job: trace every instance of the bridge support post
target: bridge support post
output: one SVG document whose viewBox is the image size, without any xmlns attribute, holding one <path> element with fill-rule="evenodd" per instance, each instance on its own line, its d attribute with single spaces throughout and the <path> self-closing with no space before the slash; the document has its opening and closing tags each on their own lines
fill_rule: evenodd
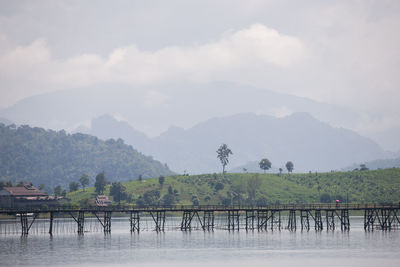
<svg viewBox="0 0 400 267">
<path fill-rule="evenodd" d="M 349 231 L 350 229 L 349 211 L 348 209 L 342 209 L 341 212 L 341 230 L 344 231 Z"/>
<path fill-rule="evenodd" d="M 364 230 L 367 231 L 374 230 L 375 215 L 375 210 L 373 209 L 365 209 L 364 212 Z"/>
<path fill-rule="evenodd" d="M 246 222 L 245 229 L 248 230 L 254 230 L 254 223 L 255 215 L 254 210 L 246 210 Z"/>
<path fill-rule="evenodd" d="M 130 214 L 130 231 L 133 232 L 137 231 L 139 234 L 140 228 L 140 213 L 137 211 L 131 211 Z"/>
<path fill-rule="evenodd" d="M 260 230 L 267 230 L 268 216 L 268 210 L 257 210 L 257 229 Z"/>
<path fill-rule="evenodd" d="M 54 216 L 54 212 L 50 212 L 50 216 L 49 227 L 49 234 L 52 235 L 53 233 L 53 224 Z"/>
<path fill-rule="evenodd" d="M 398 216 L 397 215 L 397 211 L 398 213 L 399 209 L 391 209 L 391 215 L 389 219 L 390 220 L 390 224 L 391 228 L 394 227 L 392 228 L 398 227 L 395 229 L 398 229 L 400 225 L 400 221 Z M 391 230 L 390 228 L 389 230 Z"/>
<path fill-rule="evenodd" d="M 308 231 L 310 230 L 309 217 L 309 211 L 305 210 L 300 210 L 301 225 L 301 229 L 303 232 L 303 228 L 304 229 Z"/>
<path fill-rule="evenodd" d="M 326 210 L 326 226 L 327 230 L 335 230 L 335 220 L 334 211 L 332 210 Z"/>
<path fill-rule="evenodd" d="M 389 230 L 391 230 L 393 228 L 398 227 L 395 229 L 398 229 L 400 225 L 400 221 L 398 216 L 397 215 L 397 211 L 398 213 L 399 209 L 390 209 L 390 215 L 388 219 L 389 219 L 389 227 L 390 225 Z"/>
<path fill-rule="evenodd" d="M 279 232 L 281 229 L 281 211 L 278 211 L 279 219 L 278 224 Z"/>
<path fill-rule="evenodd" d="M 184 210 L 181 225 L 181 230 L 184 231 L 191 230 L 191 223 L 193 218 L 195 214 L 196 213 L 190 210 Z"/>
<path fill-rule="evenodd" d="M 294 210 L 290 210 L 289 212 L 288 225 L 288 229 L 291 231 L 296 231 L 296 211 Z"/>
<path fill-rule="evenodd" d="M 274 228 L 274 221 L 275 217 L 274 214 L 275 216 L 274 212 L 275 213 L 272 209 L 271 212 L 269 219 L 270 219 L 270 227 L 272 231 Z"/>
<path fill-rule="evenodd" d="M 237 210 L 228 210 L 228 230 L 235 230 L 235 229 L 239 230 L 239 211 Z"/>
<path fill-rule="evenodd" d="M 111 218 L 112 212 L 110 211 L 105 211 L 104 214 L 104 221 L 103 225 L 104 233 L 110 233 L 111 231 Z"/>
<path fill-rule="evenodd" d="M 165 210 L 161 210 L 163 211 L 156 211 L 155 214 L 157 216 L 154 216 L 153 212 L 150 212 L 151 215 L 156 225 L 155 230 L 158 232 L 164 231 L 165 223 Z"/>
<path fill-rule="evenodd" d="M 390 212 L 386 209 L 382 209 L 381 212 L 381 218 L 380 222 L 381 226 L 381 229 L 386 231 L 386 230 L 390 229 L 390 226 L 388 221 L 389 221 Z"/>
<path fill-rule="evenodd" d="M 77 221 L 78 227 L 78 234 L 83 234 L 84 232 L 84 211 L 78 211 L 78 217 Z"/>
<path fill-rule="evenodd" d="M 315 225 L 315 230 L 318 231 L 322 231 L 323 229 L 323 225 L 321 213 L 321 210 L 315 210 L 314 217 L 315 223 L 314 227 Z"/>
<path fill-rule="evenodd" d="M 20 218 L 22 230 L 22 235 L 28 235 L 29 231 L 28 224 L 28 218 L 27 213 L 20 213 Z"/>
<path fill-rule="evenodd" d="M 271 214 L 269 218 L 270 218 L 271 230 L 274 230 L 274 228 L 277 228 L 279 231 L 281 227 L 281 215 L 279 210 L 271 210 Z"/>
<path fill-rule="evenodd" d="M 207 230 L 209 231 L 214 229 L 214 211 L 204 211 L 203 218 L 203 230 Z"/>
<path fill-rule="evenodd" d="M 29 225 L 28 216 L 26 212 L 22 212 L 23 213 L 20 213 L 21 230 L 22 230 L 21 234 L 24 235 L 28 235 L 30 229 L 37 217 L 38 217 L 39 213 L 34 213 L 33 218 L 30 224 Z"/>
<path fill-rule="evenodd" d="M 381 230 L 385 230 L 385 231 L 389 230 L 390 231 L 395 222 L 400 223 L 400 222 L 397 216 L 397 211 L 396 209 L 388 208 L 386 209 L 384 209 L 376 210 L 376 219 L 377 217 L 381 228 Z"/>
</svg>

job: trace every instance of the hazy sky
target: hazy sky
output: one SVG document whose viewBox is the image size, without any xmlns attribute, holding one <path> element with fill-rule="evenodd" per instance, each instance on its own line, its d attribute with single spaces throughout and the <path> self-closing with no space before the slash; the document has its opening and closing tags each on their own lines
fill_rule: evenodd
<svg viewBox="0 0 400 267">
<path fill-rule="evenodd" d="M 236 1 L 82 1 L 14 1 L 0 0 L 0 107 L 6 107 L 25 97 L 45 92 L 106 82 L 115 82 L 136 85 L 147 85 L 184 80 L 200 82 L 227 81 L 253 85 L 270 90 L 302 96 L 321 101 L 350 107 L 365 116 L 364 130 L 400 127 L 400 18 L 400 1 L 262 1 L 258 0 Z"/>
</svg>

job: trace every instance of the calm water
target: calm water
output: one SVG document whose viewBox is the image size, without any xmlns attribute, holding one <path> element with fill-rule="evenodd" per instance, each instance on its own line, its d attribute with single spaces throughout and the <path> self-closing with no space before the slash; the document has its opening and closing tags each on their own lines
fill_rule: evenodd
<svg viewBox="0 0 400 267">
<path fill-rule="evenodd" d="M 240 266 L 245 267 L 258 266 L 375 266 L 383 264 L 387 267 L 392 266 L 400 266 L 400 231 L 382 232 L 383 231 L 365 232 L 362 228 L 362 218 L 351 218 L 352 227 L 350 232 L 342 232 L 338 229 L 334 232 L 323 231 L 318 233 L 313 230 L 306 232 L 297 231 L 292 233 L 286 230 L 279 231 L 247 232 L 243 230 L 236 232 L 230 232 L 223 230 L 217 230 L 213 232 L 193 231 L 189 232 L 173 231 L 158 233 L 151 231 L 144 231 L 139 234 L 130 234 L 127 218 L 113 221 L 112 233 L 107 235 L 100 232 L 87 233 L 83 236 L 79 236 L 75 233 L 56 233 L 52 237 L 39 231 L 26 237 L 18 235 L 0 234 L 0 266 L 156 266 Z"/>
</svg>

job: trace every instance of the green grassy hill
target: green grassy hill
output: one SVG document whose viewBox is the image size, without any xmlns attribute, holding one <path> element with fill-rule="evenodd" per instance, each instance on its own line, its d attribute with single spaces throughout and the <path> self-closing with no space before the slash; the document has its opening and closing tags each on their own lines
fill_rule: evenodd
<svg viewBox="0 0 400 267">
<path fill-rule="evenodd" d="M 387 202 L 400 203 L 400 168 L 382 170 L 322 173 L 290 174 L 226 174 L 226 178 L 219 174 L 211 174 L 187 176 L 167 176 L 163 185 L 159 184 L 158 177 L 141 181 L 134 181 L 123 183 L 128 199 L 121 202 L 124 204 L 140 205 L 151 204 L 178 204 L 187 205 L 198 204 L 202 205 L 221 204 L 251 204 L 300 203 L 333 202 L 338 199 L 342 202 L 361 203 L 378 203 Z M 89 188 L 85 191 L 80 190 L 66 194 L 72 203 L 92 203 L 95 196 L 94 188 Z M 105 189 L 105 194 L 109 194 L 110 185 Z"/>
</svg>

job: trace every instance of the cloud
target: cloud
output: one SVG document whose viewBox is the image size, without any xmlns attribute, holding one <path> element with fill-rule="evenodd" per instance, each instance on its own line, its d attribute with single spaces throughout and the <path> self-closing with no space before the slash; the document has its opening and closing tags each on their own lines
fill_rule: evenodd
<svg viewBox="0 0 400 267">
<path fill-rule="evenodd" d="M 166 47 L 156 51 L 141 51 L 134 45 L 129 46 L 117 49 L 111 54 L 106 63 L 109 72 L 114 73 L 121 79 L 127 82 L 149 82 L 179 80 L 183 79 L 192 80 L 207 81 L 214 78 L 218 78 L 219 74 L 245 68 L 251 68 L 255 65 L 263 65 L 267 64 L 282 68 L 287 68 L 299 61 L 302 57 L 304 53 L 304 48 L 300 40 L 294 37 L 283 35 L 272 29 L 260 24 L 256 24 L 247 29 L 234 32 L 225 33 L 222 38 L 217 41 L 205 44 L 184 47 L 176 46 Z"/>
<path fill-rule="evenodd" d="M 169 46 L 153 51 L 139 50 L 135 44 L 117 48 L 106 57 L 95 54 L 84 54 L 62 60 L 52 59 L 51 50 L 44 39 L 38 39 L 26 46 L 20 46 L 9 49 L 4 49 L 0 56 L 0 72 L 14 88 L 17 88 L 22 76 L 25 81 L 37 82 L 39 88 L 53 87 L 58 89 L 81 86 L 104 82 L 121 82 L 131 84 L 146 84 L 184 80 L 206 82 L 215 79 L 220 79 L 227 75 L 233 75 L 241 70 L 267 65 L 282 69 L 289 68 L 303 59 L 305 51 L 304 45 L 298 38 L 282 34 L 261 24 L 254 24 L 248 28 L 237 31 L 227 31 L 217 41 L 189 46 Z M 16 89 L 15 99 L 26 95 L 30 92 L 20 92 Z M 29 94 L 36 94 L 38 89 L 34 90 Z M 32 84 L 31 90 L 36 86 Z M 4 37 L 0 41 L 4 43 Z M 13 91 L 7 93 L 12 95 Z"/>
<path fill-rule="evenodd" d="M 36 77 L 36 71 L 38 67 L 46 65 L 50 62 L 50 52 L 47 47 L 44 39 L 38 39 L 27 46 L 19 46 L 12 49 L 4 49 L 6 50 L 0 57 L 0 71 L 8 75 L 17 79 L 28 75 L 32 77 Z M 2 38 L 1 41 L 5 42 L 7 38 Z"/>
<path fill-rule="evenodd" d="M 151 90 L 149 90 L 146 94 L 144 98 L 144 104 L 143 102 L 144 107 L 149 108 L 153 108 L 157 106 L 161 105 L 166 102 L 167 97 L 159 92 Z"/>
<path fill-rule="evenodd" d="M 400 2 L 391 0 L 302 2 L 286 1 L 206 1 L 198 3 L 177 1 L 160 1 L 155 4 L 133 4 L 129 1 L 114 1 L 111 14 L 109 1 L 100 1 L 94 6 L 84 1 L 44 1 L 40 3 L 22 2 L 15 4 L 3 4 L 0 13 L 0 107 L 10 106 L 21 98 L 45 92 L 106 82 L 118 82 L 150 88 L 160 88 L 157 93 L 165 94 L 162 89 L 165 82 L 185 80 L 203 82 L 222 80 L 309 98 L 323 102 L 342 105 L 361 113 L 366 118 L 351 128 L 365 132 L 382 127 L 400 126 L 400 110 L 397 102 L 400 97 L 400 34 Z M 157 97 L 149 95 L 149 102 Z"/>
</svg>

